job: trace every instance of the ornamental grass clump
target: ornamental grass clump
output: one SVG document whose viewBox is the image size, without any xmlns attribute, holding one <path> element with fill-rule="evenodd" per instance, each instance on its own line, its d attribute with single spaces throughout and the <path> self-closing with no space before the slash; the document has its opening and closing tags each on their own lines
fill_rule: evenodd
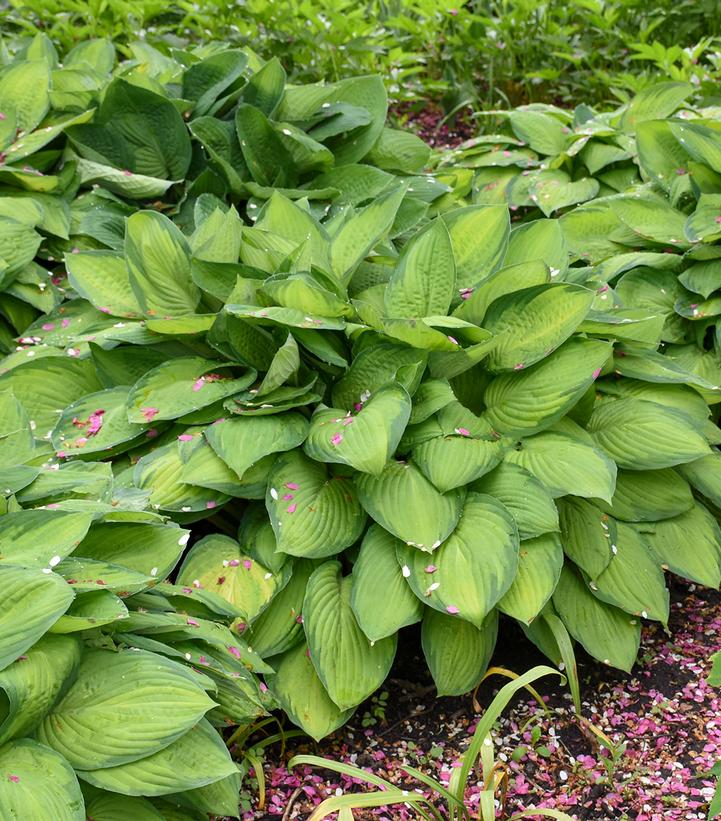
<svg viewBox="0 0 721 821">
<path fill-rule="evenodd" d="M 24 809 L 37 800 L 56 818 L 82 818 L 98 805 L 173 818 L 236 813 L 240 776 L 219 732 L 279 709 L 316 740 L 342 725 L 387 676 L 406 626 L 419 623 L 425 658 L 440 695 L 466 693 L 482 678 L 494 648 L 500 613 L 515 620 L 554 662 L 570 636 L 601 662 L 629 671 L 636 657 L 642 619 L 669 620 L 665 568 L 710 587 L 721 582 L 721 468 L 716 407 L 721 395 L 714 316 L 689 315 L 660 282 L 683 290 L 695 266 L 716 260 L 715 204 L 717 131 L 700 120 L 684 126 L 707 140 L 690 154 L 694 175 L 684 198 L 675 202 L 641 162 L 645 184 L 549 219 L 529 210 L 512 224 L 506 202 L 473 204 L 468 168 L 425 173 L 430 151 L 417 137 L 385 127 L 386 97 L 382 82 L 373 76 L 320 85 L 287 85 L 280 63 L 216 45 L 163 54 L 144 43 L 119 65 L 108 42 L 84 43 L 58 64 L 40 36 L 0 72 L 4 164 L 0 168 L 0 245 L 2 260 L 0 398 L 0 582 L 0 684 L 7 696 L 0 732 L 0 757 L 13 772 L 0 785 L 0 805 Z"/>
</svg>

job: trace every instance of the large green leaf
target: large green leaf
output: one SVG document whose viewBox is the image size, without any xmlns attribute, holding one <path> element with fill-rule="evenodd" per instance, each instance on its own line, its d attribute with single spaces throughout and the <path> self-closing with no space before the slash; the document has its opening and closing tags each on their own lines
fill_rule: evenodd
<svg viewBox="0 0 721 821">
<path fill-rule="evenodd" d="M 72 768 L 64 758 L 56 752 L 29 738 L 13 741 L 0 748 L 0 805 L 3 815 L 9 819 L 53 818 L 59 821 L 85 821 L 86 816 L 83 798 L 77 778 Z"/>
<path fill-rule="evenodd" d="M 715 519 L 703 505 L 696 503 L 688 512 L 648 525 L 639 526 L 643 537 L 662 565 L 677 574 L 709 587 L 718 588 L 721 583 L 721 531 Z"/>
<path fill-rule="evenodd" d="M 457 293 L 474 287 L 492 274 L 500 265 L 508 245 L 510 225 L 508 210 L 504 205 L 462 207 L 446 212 L 441 216 L 448 230 L 455 260 L 456 276 L 455 288 Z"/>
<path fill-rule="evenodd" d="M 388 531 L 407 544 L 428 552 L 435 550 L 452 532 L 461 515 L 464 495 L 461 489 L 442 494 L 427 480 L 413 462 L 403 462 L 392 460 L 379 476 L 363 475 L 356 478 L 360 502 L 373 519 Z"/>
<path fill-rule="evenodd" d="M 238 607 L 246 623 L 252 621 L 261 613 L 287 581 L 288 576 L 282 572 L 275 574 L 243 553 L 238 542 L 224 535 L 211 534 L 198 541 L 189 552 L 177 574 L 177 583 L 192 589 L 199 584 L 204 589 L 219 594 Z"/>
<path fill-rule="evenodd" d="M 422 603 L 407 584 L 396 558 L 396 550 L 401 543 L 378 525 L 372 525 L 366 533 L 356 561 L 353 567 L 351 597 L 351 605 L 358 624 L 369 640 L 376 641 L 393 635 L 401 628 L 421 620 L 423 613 Z"/>
<path fill-rule="evenodd" d="M 291 720 L 317 741 L 328 735 L 347 721 L 353 713 L 353 708 L 342 710 L 332 701 L 317 674 L 310 657 L 310 651 L 304 642 L 284 653 L 275 664 L 275 674 L 266 677 L 271 690 Z"/>
<path fill-rule="evenodd" d="M 24 656 L 16 661 L 0 673 L 0 688 L 4 693 L 4 703 L 0 715 L 0 743 L 4 744 L 11 739 L 30 734 L 51 707 L 63 686 L 80 660 L 81 646 L 74 638 L 61 636 L 45 636 L 25 652 Z"/>
<path fill-rule="evenodd" d="M 62 753 L 77 770 L 90 770 L 110 768 L 150 756 L 183 736 L 214 705 L 186 668 L 161 656 L 143 651 L 121 651 L 95 650 L 86 651 L 74 683 L 45 719 L 38 730 L 38 738 L 44 743 Z"/>
<path fill-rule="evenodd" d="M 479 493 L 489 495 L 499 500 L 514 517 L 521 539 L 530 539 L 546 533 L 560 530 L 558 512 L 551 495 L 543 483 L 522 467 L 511 462 L 504 462 L 492 471 L 473 483 L 470 488 Z"/>
<path fill-rule="evenodd" d="M 693 505 L 693 497 L 689 485 L 674 469 L 669 469 L 640 471 L 618 470 L 615 489 L 610 505 L 601 506 L 615 518 L 628 522 L 654 522 L 676 516 L 691 509 Z"/>
<path fill-rule="evenodd" d="M 4 594 L 0 603 L 0 670 L 4 669 L 38 641 L 48 629 L 68 608 L 74 597 L 73 591 L 60 576 L 43 570 L 14 567 L 0 568 L 0 578 Z"/>
<path fill-rule="evenodd" d="M 526 624 L 530 624 L 536 618 L 550 598 L 557 584 L 563 564 L 563 552 L 558 534 L 548 533 L 542 536 L 521 542 L 518 555 L 518 569 L 511 585 L 498 603 L 498 608 L 503 612 Z"/>
<path fill-rule="evenodd" d="M 254 417 L 245 416 L 222 420 L 206 429 L 205 436 L 210 445 L 218 455 L 239 477 L 243 477 L 248 470 L 269 454 L 291 450 L 304 442 L 308 429 L 308 422 L 298 412 Z"/>
<path fill-rule="evenodd" d="M 617 522 L 617 543 L 610 562 L 604 570 L 591 583 L 591 588 L 596 596 L 634 615 L 657 620 L 667 625 L 669 606 L 669 595 L 665 585 L 664 575 L 655 556 L 637 530 L 625 523 Z"/>
<path fill-rule="evenodd" d="M 124 256 L 116 251 L 98 250 L 90 250 L 66 255 L 65 262 L 69 282 L 79 295 L 91 302 L 98 309 L 115 316 L 130 317 L 142 316 L 142 308 L 131 285 Z"/>
<path fill-rule="evenodd" d="M 462 695 L 473 690 L 480 681 L 488 666 L 495 646 L 498 629 L 498 618 L 495 611 L 491 612 L 479 629 L 470 623 L 437 611 L 432 608 L 426 608 L 422 626 L 422 645 L 425 658 L 432 675 L 439 696 Z"/>
<path fill-rule="evenodd" d="M 569 632 L 591 656 L 605 663 L 629 672 L 635 662 L 640 640 L 640 620 L 625 613 L 621 610 L 596 598 L 573 569 L 565 565 L 553 596 L 554 606 Z"/>
<path fill-rule="evenodd" d="M 519 465 L 536 477 L 554 497 L 570 494 L 597 498 L 610 501 L 614 492 L 616 476 L 616 465 L 601 449 L 578 437 L 565 433 L 553 431 L 545 431 L 539 434 L 522 439 L 516 449 L 508 450 L 504 456 L 505 461 Z"/>
<path fill-rule="evenodd" d="M 128 419 L 135 423 L 146 423 L 168 419 L 175 419 L 196 410 L 206 407 L 242 390 L 252 383 L 255 377 L 254 371 L 238 369 L 239 373 L 232 373 L 226 364 L 200 357 L 179 357 L 160 364 L 141 377 L 131 389 L 128 399 Z"/>
<path fill-rule="evenodd" d="M 564 551 L 585 573 L 593 579 L 597 578 L 608 566 L 617 550 L 617 532 L 616 521 L 594 504 L 585 499 L 568 496 L 557 502 L 561 527 L 561 539 Z"/>
<path fill-rule="evenodd" d="M 609 343 L 589 339 L 573 338 L 566 342 L 555 352 L 527 370 L 497 376 L 487 387 L 484 397 L 486 405 L 485 417 L 499 433 L 527 435 L 550 426 L 573 407 L 599 374 L 610 353 Z"/>
<path fill-rule="evenodd" d="M 50 80 L 49 65 L 43 60 L 28 60 L 6 65 L 0 76 L 0 110 L 14 114 L 15 128 L 23 132 L 30 132 L 38 126 L 47 112 L 50 104 L 49 94 Z"/>
<path fill-rule="evenodd" d="M 42 568 L 54 567 L 66 556 L 73 552 L 87 532 L 92 520 L 90 515 L 83 513 L 75 513 L 56 510 L 22 510 L 7 514 L 0 518 L 0 563 Z"/>
<path fill-rule="evenodd" d="M 484 327 L 499 338 L 487 361 L 488 367 L 494 370 L 518 370 L 529 366 L 542 359 L 564 342 L 577 328 L 586 316 L 594 300 L 594 291 L 567 283 L 544 284 L 507 294 L 492 302 L 484 318 Z"/>
<path fill-rule="evenodd" d="M 409 419 L 411 411 L 411 401 L 404 387 L 396 383 L 389 383 L 370 395 L 369 399 L 355 413 L 334 409 L 319 409 L 314 413 L 304 448 L 306 454 L 317 461 L 346 464 L 362 472 L 380 474 L 396 449 Z"/>
<path fill-rule="evenodd" d="M 413 547 L 397 545 L 397 558 L 410 585 L 417 596 L 431 607 L 468 621 L 480 628 L 487 615 L 511 586 L 517 571 L 519 559 L 519 539 L 514 519 L 505 507 L 492 497 L 470 492 L 466 497 L 461 517 L 454 531 L 434 553 L 431 561 L 427 554 Z"/>
<path fill-rule="evenodd" d="M 456 271 L 453 248 L 447 227 L 441 219 L 436 219 L 405 246 L 387 287 L 385 295 L 385 306 L 388 316 L 415 318 L 445 315 L 450 305 L 454 290 Z"/>
<path fill-rule="evenodd" d="M 190 249 L 184 236 L 169 218 L 155 211 L 138 211 L 128 219 L 126 228 L 125 253 L 131 287 L 142 310 L 149 317 L 179 317 L 194 313 L 200 299 L 200 291 L 192 281 L 190 269 Z"/>
<path fill-rule="evenodd" d="M 505 448 L 503 444 L 498 441 L 472 437 L 468 429 L 458 427 L 453 435 L 436 437 L 423 442 L 413 448 L 412 455 L 414 462 L 439 491 L 444 492 L 461 487 L 477 479 L 495 468 L 502 459 Z"/>
<path fill-rule="evenodd" d="M 201 787 L 234 775 L 237 770 L 220 735 L 207 720 L 201 720 L 172 743 L 154 754 L 132 762 L 90 771 L 77 771 L 80 778 L 97 787 L 129 795 L 161 796 Z M 225 814 L 225 808 L 215 808 L 219 812 Z"/>
<path fill-rule="evenodd" d="M 279 456 L 269 476 L 266 504 L 277 542 L 277 549 L 292 555 L 314 558 L 334 555 L 355 542 L 362 532 L 365 520 L 353 483 L 344 476 L 330 476 L 323 465 L 310 460 L 297 450 Z"/>
<path fill-rule="evenodd" d="M 698 432 L 693 422 L 684 414 L 673 409 L 639 399 L 626 398 L 603 402 L 594 411 L 588 423 L 588 429 L 600 447 L 621 467 L 633 470 L 652 470 L 670 467 L 698 459 L 709 453 L 709 447 L 705 440 Z"/>
<path fill-rule="evenodd" d="M 379 687 L 388 675 L 396 650 L 396 636 L 370 641 L 359 626 L 351 606 L 352 577 L 342 577 L 340 562 L 328 561 L 321 565 L 310 577 L 303 606 L 303 621 L 311 658 L 319 677 L 333 702 L 342 710 L 354 708 Z"/>
</svg>

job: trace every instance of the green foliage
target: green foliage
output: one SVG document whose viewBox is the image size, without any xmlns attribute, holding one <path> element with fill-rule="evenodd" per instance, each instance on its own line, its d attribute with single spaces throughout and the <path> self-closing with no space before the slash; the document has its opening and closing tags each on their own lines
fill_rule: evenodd
<svg viewBox="0 0 721 821">
<path fill-rule="evenodd" d="M 516 619 L 553 662 L 572 657 L 570 636 L 600 661 L 628 670 L 635 661 L 642 617 L 668 622 L 665 569 L 710 586 L 721 582 L 718 457 L 721 354 L 714 307 L 700 309 L 693 290 L 715 305 L 721 162 L 714 110 L 676 112 L 688 93 L 686 85 L 657 85 L 608 116 L 578 111 L 588 135 L 557 109 L 523 109 L 508 117 L 515 136 L 477 142 L 429 173 L 427 148 L 417 138 L 386 128 L 386 88 L 373 76 L 317 85 L 288 84 L 277 62 L 262 63 L 251 51 L 203 45 L 166 56 L 146 45 L 115 66 L 107 42 L 86 43 L 76 65 L 84 94 L 66 96 L 50 41 L 40 36 L 7 69 L 15 79 L 3 99 L 5 163 L 0 167 L 0 342 L 5 356 L 0 365 L 0 570 L 6 594 L 0 604 L 0 681 L 9 706 L 0 731 L 0 754 L 19 761 L 18 790 L 33 790 L 39 772 L 58 770 L 42 800 L 82 813 L 81 802 L 115 802 L 126 815 L 161 799 L 187 814 L 235 815 L 241 775 L 217 730 L 245 726 L 277 707 L 317 740 L 340 726 L 387 678 L 404 627 L 419 623 L 424 654 L 440 694 L 466 693 L 482 679 L 494 648 L 499 612 Z M 530 179 L 541 196 L 555 154 L 568 169 L 548 190 L 555 206 L 542 216 L 530 194 L 509 213 L 506 195 Z M 589 167 L 595 147 L 609 154 L 619 190 L 608 193 L 605 166 Z M 489 200 L 479 196 L 488 167 L 509 177 Z M 451 788 L 457 802 L 469 769 L 464 765 Z M 470 760 L 479 754 L 490 725 L 484 725 Z"/>
<path fill-rule="evenodd" d="M 392 99 L 423 102 L 429 97 L 440 100 L 448 114 L 468 105 L 485 109 L 536 101 L 572 103 L 583 98 L 593 103 L 629 97 L 660 77 L 694 83 L 702 94 L 717 98 L 719 26 L 717 0 L 663 0 L 652 5 L 635 0 L 574 0 L 563 4 L 532 0 L 367 0 L 362 5 L 345 0 L 247 0 L 237 5 L 217 1 L 164 3 L 152 0 L 12 0 L 2 15 L 5 30 L 26 34 L 45 33 L 66 52 L 81 43 L 62 79 L 68 90 L 79 91 L 73 69 L 87 52 L 83 43 L 89 38 L 111 38 L 127 57 L 142 57 L 148 46 L 132 42 L 139 36 L 172 57 L 172 50 L 198 40 L 222 40 L 234 46 L 250 47 L 265 59 L 277 58 L 294 81 L 308 82 L 377 73 L 383 76 Z"/>
</svg>

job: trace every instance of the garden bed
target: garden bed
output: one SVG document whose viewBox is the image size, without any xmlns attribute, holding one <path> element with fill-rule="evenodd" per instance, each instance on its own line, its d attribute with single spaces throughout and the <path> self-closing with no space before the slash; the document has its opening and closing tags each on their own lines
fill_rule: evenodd
<svg viewBox="0 0 721 821">
<path fill-rule="evenodd" d="M 539 686 L 552 711 L 546 718 L 536 703 L 522 697 L 503 718 L 495 734 L 498 753 L 508 761 L 510 779 L 507 806 L 509 814 L 533 806 L 557 807 L 582 821 L 688 821 L 705 818 L 714 782 L 704 775 L 721 753 L 721 706 L 718 693 L 706 684 L 710 655 L 721 648 L 721 593 L 676 581 L 671 590 L 673 598 L 668 636 L 658 623 L 644 626 L 639 662 L 631 675 L 602 667 L 578 651 L 585 714 L 618 745 L 627 742 L 615 765 L 577 728 L 569 693 L 548 680 L 550 686 Z M 415 788 L 399 769 L 406 763 L 445 781 L 465 749 L 476 722 L 471 697 L 435 699 L 421 659 L 410 655 L 398 660 L 387 683 L 390 693 L 385 718 L 372 727 L 362 727 L 364 714 L 371 713 L 378 701 L 362 705 L 347 726 L 319 745 L 290 743 L 287 755 L 309 752 L 359 765 L 389 780 Z M 243 819 L 305 819 L 314 805 L 340 789 L 350 792 L 366 789 L 342 777 L 320 771 L 290 772 L 270 753 L 265 765 L 268 782 L 267 810 L 247 813 Z M 493 663 L 521 671 L 543 659 L 510 633 L 516 630 L 508 622 Z M 355 811 L 357 818 L 413 819 L 413 812 L 398 809 Z M 477 696 L 482 706 L 487 705 L 501 680 L 496 677 L 483 685 Z M 477 806 L 479 786 L 476 782 L 467 796 L 470 807 Z M 523 647 L 523 659 L 515 650 Z"/>
</svg>

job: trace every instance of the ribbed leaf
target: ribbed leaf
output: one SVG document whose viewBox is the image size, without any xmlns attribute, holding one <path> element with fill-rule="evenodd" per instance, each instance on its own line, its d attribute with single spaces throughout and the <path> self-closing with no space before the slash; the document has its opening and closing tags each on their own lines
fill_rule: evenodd
<svg viewBox="0 0 721 821">
<path fill-rule="evenodd" d="M 617 532 L 616 521 L 594 504 L 584 499 L 570 496 L 557 501 L 561 528 L 561 539 L 564 551 L 584 572 L 593 579 L 597 578 L 608 566 L 617 550 Z"/>
<path fill-rule="evenodd" d="M 111 768 L 149 756 L 166 747 L 185 733 L 214 705 L 186 668 L 161 656 L 146 652 L 94 650 L 86 652 L 73 685 L 42 723 L 38 731 L 38 739 L 64 755 L 77 770 Z"/>
<path fill-rule="evenodd" d="M 332 409 L 319 409 L 314 413 L 304 450 L 308 456 L 317 461 L 346 464 L 362 472 L 380 474 L 397 447 L 411 413 L 411 401 L 405 388 L 395 383 L 388 383 L 372 394 L 366 403 L 361 405 L 356 413 L 345 414 L 343 410 Z"/>
<path fill-rule="evenodd" d="M 380 476 L 363 475 L 355 479 L 361 504 L 374 520 L 391 533 L 408 544 L 429 552 L 436 549 L 453 530 L 461 515 L 464 493 L 460 490 L 455 490 L 443 495 L 429 482 L 412 462 L 390 461 Z"/>
<path fill-rule="evenodd" d="M 48 629 L 68 608 L 74 597 L 73 591 L 62 578 L 45 568 L 41 570 L 7 566 L 0 569 L 0 581 L 4 595 L 0 600 L 0 670 L 4 669 L 38 641 Z"/>
<path fill-rule="evenodd" d="M 616 465 L 601 449 L 568 434 L 547 431 L 537 435 L 523 439 L 515 450 L 508 450 L 503 458 L 508 462 L 520 465 L 538 479 L 554 497 L 570 494 L 581 496 L 611 500 L 615 487 Z"/>
<path fill-rule="evenodd" d="M 68 762 L 56 752 L 30 739 L 19 739 L 0 748 L 0 804 L 4 816 L 9 819 L 51 818 L 55 821 L 85 821 L 86 816 L 83 798 L 77 778 Z"/>
<path fill-rule="evenodd" d="M 397 546 L 397 558 L 412 589 L 419 598 L 431 607 L 468 621 L 480 628 L 487 615 L 511 586 L 518 567 L 519 541 L 515 522 L 506 508 L 494 498 L 470 492 L 466 497 L 461 517 L 455 530 L 433 554 L 432 558 L 415 548 L 402 545 Z"/>
<path fill-rule="evenodd" d="M 425 658 L 432 675 L 439 696 L 462 695 L 472 690 L 480 681 L 488 666 L 495 646 L 498 628 L 498 617 L 495 611 L 491 612 L 479 629 L 470 623 L 439 612 L 431 608 L 426 608 L 422 626 L 422 645 Z"/>
<path fill-rule="evenodd" d="M 640 640 L 640 621 L 612 605 L 606 604 L 594 596 L 581 579 L 570 567 L 564 566 L 553 599 L 554 606 L 569 632 L 591 656 L 603 662 L 629 672 L 635 662 Z"/>
<path fill-rule="evenodd" d="M 165 419 L 174 419 L 219 401 L 248 387 L 255 380 L 255 372 L 251 370 L 235 375 L 229 371 L 227 364 L 196 357 L 181 357 L 162 363 L 151 370 L 135 383 L 128 398 L 128 420 L 137 423 L 159 421 Z"/>
<path fill-rule="evenodd" d="M 365 520 L 353 483 L 341 476 L 329 476 L 324 466 L 308 459 L 299 451 L 295 450 L 282 455 L 277 460 L 269 476 L 266 505 L 276 537 L 278 550 L 294 555 L 315 558 L 334 555 L 354 543 L 362 531 Z"/>
<path fill-rule="evenodd" d="M 220 736 L 207 720 L 201 720 L 183 735 L 160 751 L 139 760 L 91 771 L 78 771 L 79 777 L 96 787 L 129 795 L 161 796 L 201 787 L 235 774 L 237 770 Z"/>
<path fill-rule="evenodd" d="M 643 537 L 664 567 L 683 577 L 712 588 L 718 588 L 721 583 L 721 531 L 715 519 L 703 505 L 696 503 L 692 509 L 675 517 L 657 522 L 652 525 L 639 527 Z"/>
<path fill-rule="evenodd" d="M 599 374 L 610 353 L 610 344 L 600 341 L 579 338 L 569 340 L 555 352 L 529 369 L 498 376 L 487 387 L 484 398 L 487 406 L 485 416 L 494 428 L 502 433 L 527 435 L 550 426 L 572 408 Z"/>
<path fill-rule="evenodd" d="M 378 525 L 372 525 L 366 533 L 357 559 L 353 567 L 351 598 L 351 605 L 359 626 L 371 641 L 377 641 L 394 634 L 403 627 L 420 621 L 423 614 L 423 607 L 406 582 L 396 558 L 396 549 L 401 543 Z"/>
<path fill-rule="evenodd" d="M 353 709 L 340 710 L 330 698 L 315 670 L 307 645 L 303 642 L 285 653 L 275 664 L 275 674 L 266 677 L 271 690 L 292 721 L 317 741 L 328 735 L 347 721 L 353 713 Z"/>
<path fill-rule="evenodd" d="M 72 553 L 87 533 L 92 520 L 91 515 L 55 510 L 39 510 L 22 510 L 7 514 L 0 518 L 0 564 L 16 565 L 41 568 L 55 567 L 61 559 Z"/>
<path fill-rule="evenodd" d="M 80 660 L 81 646 L 73 637 L 45 636 L 25 652 L 24 657 L 16 661 L 0 673 L 0 688 L 4 693 L 5 707 L 0 714 L 3 720 L 0 724 L 0 745 L 11 739 L 30 734 L 51 707 L 62 687 Z"/>
<path fill-rule="evenodd" d="M 698 459 L 709 453 L 709 447 L 692 422 L 686 415 L 670 408 L 642 400 L 628 398 L 604 402 L 595 409 L 588 423 L 588 428 L 598 444 L 620 467 L 636 470 L 652 470 L 669 467 Z"/>
<path fill-rule="evenodd" d="M 187 555 L 177 575 L 177 583 L 192 589 L 199 582 L 203 589 L 219 594 L 236 606 L 243 614 L 243 618 L 246 623 L 254 620 L 270 602 L 274 596 L 287 582 L 288 574 L 282 572 L 275 574 L 262 565 L 242 553 L 240 546 L 234 539 L 220 534 L 211 534 L 198 541 Z"/>
<path fill-rule="evenodd" d="M 641 471 L 619 470 L 617 474 L 615 491 L 610 505 L 601 505 L 603 509 L 617 519 L 628 522 L 654 522 L 676 516 L 691 509 L 693 505 L 693 497 L 688 483 L 674 470 L 670 469 Z"/>
<path fill-rule="evenodd" d="M 411 240 L 404 248 L 386 289 L 385 306 L 388 317 L 420 318 L 434 316 L 445 316 L 450 305 L 454 289 L 456 270 L 453 250 L 448 230 L 444 222 L 438 217 Z"/>
<path fill-rule="evenodd" d="M 549 533 L 537 538 L 521 541 L 518 557 L 518 569 L 510 587 L 498 603 L 498 609 L 524 623 L 529 624 L 536 618 L 552 595 L 558 581 L 563 563 L 563 552 L 558 534 Z"/>
<path fill-rule="evenodd" d="M 342 710 L 354 708 L 380 686 L 387 676 L 395 654 L 396 636 L 373 642 L 366 637 L 359 626 L 351 606 L 352 577 L 341 577 L 341 566 L 337 561 L 327 561 L 310 576 L 303 606 L 303 620 L 312 662 L 332 701 Z"/>
<path fill-rule="evenodd" d="M 497 441 L 472 438 L 466 428 L 458 428 L 458 435 L 436 437 L 420 444 L 413 448 L 412 455 L 414 461 L 423 473 L 441 493 L 461 487 L 491 471 L 499 464 L 503 456 L 505 446 Z"/>
<path fill-rule="evenodd" d="M 525 469 L 511 462 L 504 462 L 492 471 L 473 483 L 470 489 L 482 494 L 487 494 L 499 500 L 508 510 L 515 520 L 521 539 L 530 539 L 551 531 L 559 531 L 558 512 L 551 495 L 543 484 Z"/>
</svg>

